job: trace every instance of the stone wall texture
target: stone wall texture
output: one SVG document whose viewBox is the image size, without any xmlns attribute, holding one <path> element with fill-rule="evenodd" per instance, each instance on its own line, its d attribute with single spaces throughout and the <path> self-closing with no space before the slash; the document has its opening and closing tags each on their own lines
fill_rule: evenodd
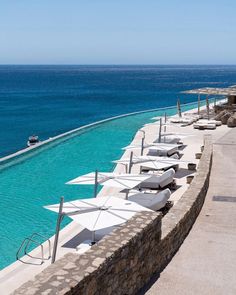
<svg viewBox="0 0 236 295">
<path fill-rule="evenodd" d="M 161 214 L 156 212 L 142 212 L 138 214 L 124 225 L 116 229 L 109 235 L 104 238 L 95 245 L 88 251 L 81 255 L 71 253 L 66 255 L 55 263 L 36 276 L 34 280 L 28 282 L 15 291 L 14 294 L 22 294 L 27 295 L 40 294 L 44 295 L 55 294 L 106 295 L 124 295 L 134 294 L 147 283 L 153 275 L 161 272 L 179 248 L 190 230 L 202 207 L 208 187 L 212 156 L 212 144 L 210 135 L 205 137 L 204 150 L 196 174 L 191 184 L 176 205 L 173 206 L 166 215 L 162 218 Z"/>
</svg>

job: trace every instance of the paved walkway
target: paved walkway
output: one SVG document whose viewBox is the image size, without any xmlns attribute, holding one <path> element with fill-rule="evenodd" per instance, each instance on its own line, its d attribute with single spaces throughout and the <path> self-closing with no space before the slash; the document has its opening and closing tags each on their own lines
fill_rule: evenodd
<svg viewBox="0 0 236 295">
<path fill-rule="evenodd" d="M 160 278 L 153 278 L 146 290 L 139 294 L 154 295 L 179 295 L 189 295 L 193 294 L 202 295 L 225 295 L 236 294 L 236 128 L 231 130 L 219 140 L 214 143 L 213 154 L 213 163 L 209 188 L 203 208 L 188 236 L 173 259 L 160 275 Z"/>
</svg>

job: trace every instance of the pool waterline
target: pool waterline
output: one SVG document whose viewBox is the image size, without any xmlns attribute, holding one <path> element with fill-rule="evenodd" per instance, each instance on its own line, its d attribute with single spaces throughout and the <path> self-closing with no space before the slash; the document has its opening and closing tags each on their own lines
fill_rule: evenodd
<svg viewBox="0 0 236 295">
<path fill-rule="evenodd" d="M 152 109 L 124 114 L 109 118 L 89 124 L 66 132 L 50 138 L 41 142 L 35 146 L 27 147 L 12 154 L 0 158 L 0 166 L 1 164 L 0 170 L 8 166 L 8 165 L 12 165 L 24 160 L 27 158 L 32 156 L 42 151 L 46 148 L 52 147 L 53 145 L 58 144 L 75 136 L 81 135 L 83 132 L 87 132 L 94 128 L 95 128 L 102 124 L 119 119 L 131 116 L 139 115 L 141 114 L 155 112 L 172 110 L 176 109 L 176 106 L 171 106 L 169 107 Z M 189 106 L 196 105 L 198 102 L 190 102 L 192 103 L 183 104 L 182 107 L 186 108 Z M 201 106 L 205 104 L 205 101 L 201 101 Z"/>
</svg>

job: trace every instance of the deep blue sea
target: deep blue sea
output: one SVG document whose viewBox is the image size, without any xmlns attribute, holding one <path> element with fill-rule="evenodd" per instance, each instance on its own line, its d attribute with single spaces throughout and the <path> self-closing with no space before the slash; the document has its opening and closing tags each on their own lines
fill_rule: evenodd
<svg viewBox="0 0 236 295">
<path fill-rule="evenodd" d="M 182 104 L 196 100 L 197 96 L 181 94 L 183 90 L 207 86 L 218 86 L 223 87 L 236 83 L 236 66 L 66 66 L 62 66 L 0 66 L 0 156 L 7 155 L 25 147 L 28 136 L 36 134 L 43 140 L 74 128 L 102 119 L 116 115 L 141 110 L 174 105 L 178 96 Z"/>
</svg>

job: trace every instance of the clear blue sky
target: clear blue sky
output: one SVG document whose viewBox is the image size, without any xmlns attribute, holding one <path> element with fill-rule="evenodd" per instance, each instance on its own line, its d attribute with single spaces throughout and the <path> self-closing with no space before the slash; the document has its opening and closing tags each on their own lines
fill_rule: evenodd
<svg viewBox="0 0 236 295">
<path fill-rule="evenodd" d="M 148 0 L 144 1 L 134 0 L 34 0 L 0 0 L 0 64 L 236 64 L 236 0 Z"/>
</svg>

